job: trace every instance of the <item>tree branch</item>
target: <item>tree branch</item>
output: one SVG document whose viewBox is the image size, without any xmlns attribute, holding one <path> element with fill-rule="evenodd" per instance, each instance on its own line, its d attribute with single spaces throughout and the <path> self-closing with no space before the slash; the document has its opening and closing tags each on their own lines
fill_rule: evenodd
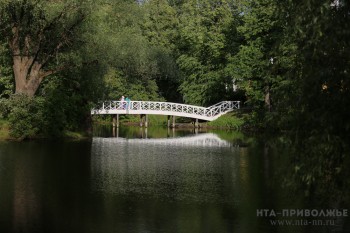
<svg viewBox="0 0 350 233">
<path fill-rule="evenodd" d="M 81 18 L 80 18 L 73 23 L 70 27 L 64 30 L 61 35 L 60 38 L 57 43 L 56 46 L 54 46 L 52 50 L 48 52 L 42 61 L 42 65 L 46 64 L 50 58 L 54 56 L 58 51 L 60 48 L 64 46 L 64 44 L 68 44 L 69 42 L 72 38 L 69 38 L 69 33 L 71 33 L 75 28 L 79 26 L 79 24 L 85 19 L 85 15 L 81 15 Z"/>
<path fill-rule="evenodd" d="M 55 74 L 67 68 L 67 66 L 59 66 L 61 67 L 57 67 L 57 68 L 45 71 L 41 71 L 39 75 L 39 79 L 42 79 L 50 75 Z"/>
</svg>

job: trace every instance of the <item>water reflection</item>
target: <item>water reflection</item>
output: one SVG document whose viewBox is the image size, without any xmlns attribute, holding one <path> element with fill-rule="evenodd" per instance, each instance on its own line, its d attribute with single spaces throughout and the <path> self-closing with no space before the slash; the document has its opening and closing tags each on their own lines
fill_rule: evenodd
<svg viewBox="0 0 350 233">
<path fill-rule="evenodd" d="M 147 128 L 135 126 L 130 126 L 126 127 L 124 126 L 118 127 L 114 127 L 110 125 L 96 125 L 94 128 L 94 137 L 113 137 L 120 138 L 118 137 L 127 138 L 172 138 L 186 136 L 194 135 L 204 133 L 209 133 L 209 129 L 200 128 L 202 129 L 194 128 L 183 128 L 177 129 L 179 128 L 155 127 L 151 127 Z"/>
<path fill-rule="evenodd" d="M 14 170 L 15 170 L 14 178 L 13 209 L 13 224 L 15 232 L 22 232 L 36 229 L 32 229 L 34 223 L 40 222 L 41 209 L 42 209 L 38 194 L 36 185 L 35 176 L 36 171 L 33 167 L 33 162 L 29 158 L 21 160 L 15 164 Z"/>
<path fill-rule="evenodd" d="M 246 150 L 246 148 L 233 147 L 231 143 L 223 140 L 214 134 L 200 134 L 180 138 L 146 139 L 104 138 L 94 138 L 92 142 L 91 172 L 92 178 L 91 189 L 98 195 L 104 196 L 104 216 L 118 216 L 114 220 L 118 226 L 125 229 L 125 225 L 133 221 L 133 226 L 126 232 L 187 232 L 191 233 L 212 232 L 234 232 L 239 229 L 237 224 L 239 220 L 236 216 L 237 210 L 235 206 L 246 205 L 240 200 L 244 200 L 243 195 L 239 190 L 248 185 L 240 177 L 239 172 L 248 168 L 239 166 L 240 149 Z M 249 226 L 250 230 L 257 226 Z M 126 214 L 129 219 L 125 219 Z"/>
<path fill-rule="evenodd" d="M 10 233 L 15 232 L 84 232 L 84 226 L 78 226 L 77 222 L 83 222 L 87 203 L 86 194 L 90 192 L 85 187 L 89 187 L 90 171 L 90 152 L 91 146 L 89 142 L 26 142 L 16 143 L 0 143 L 1 152 L 0 159 L 3 169 L 0 170 L 0 232 Z"/>
<path fill-rule="evenodd" d="M 205 133 L 203 134 L 199 134 L 190 136 L 182 137 L 164 138 L 148 139 L 146 137 L 139 139 L 114 138 L 101 138 L 95 137 L 93 140 L 93 145 L 101 143 L 110 143 L 108 144 L 115 143 L 116 148 L 120 143 L 134 144 L 134 146 L 157 145 L 162 145 L 183 146 L 187 146 L 218 147 L 229 147 L 238 146 L 220 138 L 216 134 L 210 133 Z M 146 130 L 146 136 L 147 134 L 147 128 Z"/>
<path fill-rule="evenodd" d="M 109 193 L 135 193 L 153 197 L 168 198 L 176 200 L 193 200 L 201 202 L 232 202 L 232 196 L 223 193 L 224 189 L 229 188 L 233 184 L 238 183 L 231 177 L 233 173 L 224 173 L 223 167 L 229 170 L 236 170 L 237 165 L 236 161 L 239 154 L 239 149 L 232 151 L 232 145 L 226 141 L 222 140 L 213 134 L 203 134 L 190 137 L 167 139 L 134 139 L 112 138 L 94 138 L 92 144 L 92 172 L 94 179 L 94 189 Z M 226 177 L 233 182 L 227 187 L 222 183 L 222 179 Z"/>
<path fill-rule="evenodd" d="M 280 149 L 274 151 L 262 143 L 251 140 L 248 144 L 240 134 L 221 131 L 217 133 L 179 131 L 169 132 L 165 129 L 156 130 L 150 127 L 143 138 L 139 127 L 128 130 L 120 127 L 119 137 L 113 137 L 110 127 L 106 135 L 100 132 L 100 136 L 84 142 L 29 142 L 0 144 L 0 232 L 83 232 L 88 233 L 111 232 L 133 233 L 146 232 L 154 233 L 163 232 L 199 233 L 208 232 L 229 233 L 233 232 L 252 233 L 297 232 L 348 232 L 349 220 L 338 218 L 334 227 L 297 227 L 272 226 L 267 218 L 257 218 L 256 209 L 287 209 L 323 207 L 317 204 L 319 198 L 305 199 L 284 188 L 281 180 L 291 179 L 283 170 L 285 166 L 281 159 L 288 161 L 288 154 L 282 154 Z M 334 208 L 340 208 L 345 205 L 334 205 Z"/>
</svg>

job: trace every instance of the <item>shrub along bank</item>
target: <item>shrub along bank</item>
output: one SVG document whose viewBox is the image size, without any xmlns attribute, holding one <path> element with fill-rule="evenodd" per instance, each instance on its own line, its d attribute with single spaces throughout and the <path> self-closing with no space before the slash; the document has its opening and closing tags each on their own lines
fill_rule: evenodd
<svg viewBox="0 0 350 233">
<path fill-rule="evenodd" d="M 0 102 L 0 139 L 13 139 L 20 140 L 36 138 L 51 138 L 68 137 L 79 138 L 87 135 L 87 133 L 72 133 L 75 132 L 87 132 L 83 116 L 77 114 L 77 107 L 70 107 L 67 103 L 63 103 L 58 101 L 54 102 L 42 97 L 31 97 L 16 94 L 7 99 L 2 99 Z"/>
</svg>

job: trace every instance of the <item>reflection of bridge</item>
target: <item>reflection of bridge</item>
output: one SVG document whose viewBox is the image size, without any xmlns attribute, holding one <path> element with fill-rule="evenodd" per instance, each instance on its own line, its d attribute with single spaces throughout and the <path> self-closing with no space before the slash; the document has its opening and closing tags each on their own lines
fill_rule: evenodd
<svg viewBox="0 0 350 233">
<path fill-rule="evenodd" d="M 167 102 L 141 101 L 108 101 L 101 103 L 95 108 L 90 111 L 92 115 L 99 114 L 113 114 L 117 115 L 122 114 L 134 114 L 145 115 L 149 114 L 173 116 L 173 124 L 174 122 L 174 116 L 186 117 L 191 118 L 197 119 L 212 121 L 225 114 L 233 110 L 240 108 L 240 101 L 223 101 L 207 108 L 198 106 L 175 103 Z"/>
<path fill-rule="evenodd" d="M 136 145 L 165 145 L 188 146 L 192 146 L 215 147 L 232 147 L 233 144 L 220 138 L 216 134 L 210 133 L 202 133 L 204 134 L 199 134 L 192 136 L 173 138 L 168 138 L 146 139 L 137 139 L 115 138 L 102 138 L 94 137 L 93 140 L 94 142 L 115 143 L 126 143 Z"/>
</svg>

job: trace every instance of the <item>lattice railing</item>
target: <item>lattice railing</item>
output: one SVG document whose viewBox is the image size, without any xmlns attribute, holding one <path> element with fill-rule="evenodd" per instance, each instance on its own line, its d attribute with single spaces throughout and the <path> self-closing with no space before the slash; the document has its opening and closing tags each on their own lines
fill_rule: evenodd
<svg viewBox="0 0 350 233">
<path fill-rule="evenodd" d="M 179 115 L 186 117 L 196 117 L 204 119 L 215 118 L 228 112 L 240 108 L 240 101 L 223 101 L 207 108 L 199 106 L 189 105 L 176 103 L 166 102 L 142 101 L 104 101 L 99 104 L 96 108 L 92 109 L 91 114 L 111 114 L 115 113 L 126 114 L 136 114 L 140 112 L 144 114 L 150 113 L 151 114 L 161 113 L 163 112 L 168 114 L 171 113 L 176 113 Z"/>
</svg>

